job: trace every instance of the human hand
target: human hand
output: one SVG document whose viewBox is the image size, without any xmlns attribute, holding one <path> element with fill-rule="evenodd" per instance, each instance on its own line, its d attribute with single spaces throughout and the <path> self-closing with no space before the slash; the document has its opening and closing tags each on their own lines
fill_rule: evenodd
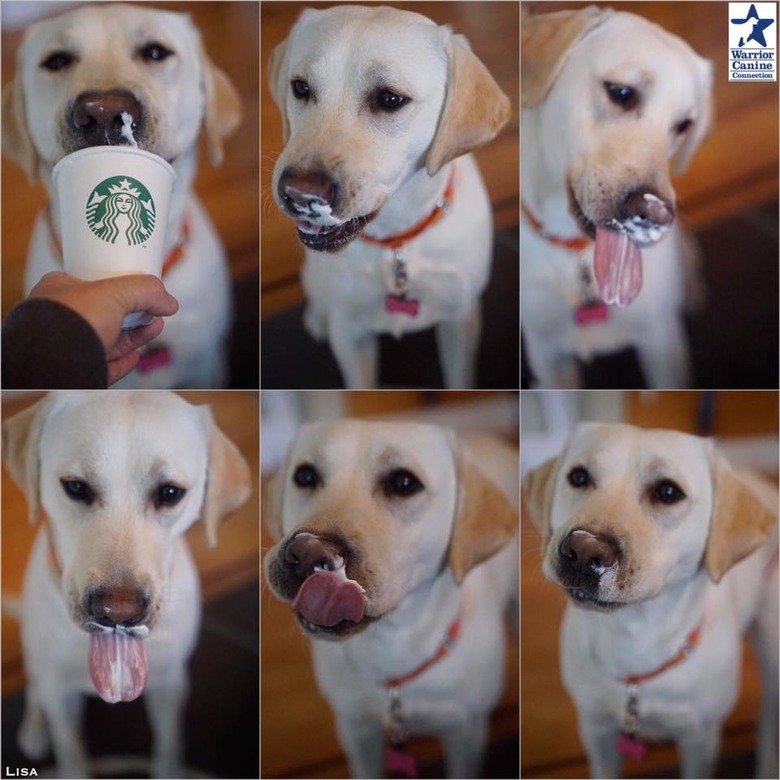
<svg viewBox="0 0 780 780">
<path fill-rule="evenodd" d="M 87 282 L 60 272 L 51 272 L 43 277 L 32 289 L 28 297 L 52 299 L 74 310 L 86 320 L 97 333 L 106 351 L 109 386 L 134 369 L 140 358 L 138 349 L 159 335 L 164 327 L 163 316 L 170 316 L 178 311 L 178 303 L 174 297 L 167 293 L 161 281 L 153 275 L 128 275 Z M 147 312 L 155 318 L 148 325 L 129 331 L 122 331 L 123 320 L 127 314 L 139 311 Z"/>
</svg>

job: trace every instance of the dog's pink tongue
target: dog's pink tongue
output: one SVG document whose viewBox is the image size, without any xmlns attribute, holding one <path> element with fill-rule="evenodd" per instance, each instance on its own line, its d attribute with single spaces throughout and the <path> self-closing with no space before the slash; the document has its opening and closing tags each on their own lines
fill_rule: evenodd
<svg viewBox="0 0 780 780">
<path fill-rule="evenodd" d="M 640 248 L 630 240 L 625 233 L 597 226 L 594 256 L 594 270 L 601 297 L 608 304 L 623 306 L 630 304 L 638 295 L 642 286 L 642 257 Z"/>
<path fill-rule="evenodd" d="M 356 582 L 342 579 L 330 571 L 316 571 L 303 582 L 291 606 L 312 624 L 325 627 L 331 627 L 345 620 L 357 623 L 363 618 L 365 612 L 366 596 Z"/>
<path fill-rule="evenodd" d="M 146 684 L 148 669 L 146 648 L 142 639 L 115 632 L 109 633 L 94 633 L 90 635 L 89 664 L 90 676 L 100 697 L 107 702 L 132 701 L 140 696 Z"/>
</svg>

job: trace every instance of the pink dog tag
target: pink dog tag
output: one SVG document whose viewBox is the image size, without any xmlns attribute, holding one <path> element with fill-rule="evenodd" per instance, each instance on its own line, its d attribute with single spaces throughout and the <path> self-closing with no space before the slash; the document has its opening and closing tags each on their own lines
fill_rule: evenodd
<svg viewBox="0 0 780 780">
<path fill-rule="evenodd" d="M 609 307 L 602 301 L 582 305 L 575 310 L 575 322 L 580 328 L 592 324 L 606 321 L 609 317 Z"/>
<path fill-rule="evenodd" d="M 173 362 L 173 358 L 171 350 L 166 346 L 163 345 L 146 350 L 141 356 L 137 368 L 140 373 L 149 373 L 169 365 Z"/>
<path fill-rule="evenodd" d="M 386 298 L 385 308 L 388 313 L 400 313 L 412 317 L 417 317 L 419 310 L 419 300 L 409 299 L 397 295 L 389 294 Z"/>
<path fill-rule="evenodd" d="M 385 751 L 385 765 L 387 771 L 390 776 L 397 776 L 409 778 L 419 778 L 419 770 L 416 758 L 411 754 L 399 746 L 388 745 Z"/>
<path fill-rule="evenodd" d="M 617 743 L 618 750 L 620 754 L 636 761 L 641 762 L 645 759 L 647 752 L 647 748 L 645 744 L 639 741 L 634 737 L 626 733 L 621 731 L 618 736 Z"/>
</svg>

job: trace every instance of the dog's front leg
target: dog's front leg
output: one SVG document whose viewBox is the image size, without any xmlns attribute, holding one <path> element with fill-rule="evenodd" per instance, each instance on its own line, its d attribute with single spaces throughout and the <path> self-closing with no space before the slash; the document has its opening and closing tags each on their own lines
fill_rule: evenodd
<svg viewBox="0 0 780 780">
<path fill-rule="evenodd" d="M 476 356 L 481 333 L 481 311 L 478 303 L 465 320 L 440 322 L 436 327 L 436 338 L 445 387 L 449 389 L 467 389 L 474 388 Z"/>
<path fill-rule="evenodd" d="M 617 746 L 618 735 L 619 731 L 615 722 L 588 711 L 580 711 L 578 714 L 580 734 L 586 750 L 591 778 L 600 778 L 604 780 L 619 777 L 621 761 Z"/>
<path fill-rule="evenodd" d="M 57 765 L 58 776 L 65 778 L 89 778 L 87 757 L 81 735 L 82 718 L 84 706 L 84 696 L 78 691 L 53 690 L 49 689 L 42 692 L 40 702 L 49 725 L 52 748 Z"/>
<path fill-rule="evenodd" d="M 683 733 L 676 739 L 680 761 L 680 773 L 682 778 L 710 778 L 715 776 L 714 774 L 720 749 L 721 731 L 721 722 L 707 722 L 701 724 L 696 728 Z"/>
<path fill-rule="evenodd" d="M 488 732 L 487 716 L 475 715 L 464 722 L 461 726 L 449 729 L 442 736 L 442 741 L 444 748 L 448 778 L 473 778 L 481 776 L 481 763 L 487 742 Z"/>
<path fill-rule="evenodd" d="M 381 722 L 372 718 L 364 713 L 346 715 L 340 714 L 336 715 L 338 735 L 347 757 L 350 769 L 350 773 L 353 778 L 379 778 L 383 776 L 384 738 L 384 730 Z"/>
<path fill-rule="evenodd" d="M 145 704 L 153 736 L 152 778 L 168 778 L 183 777 L 182 768 L 182 742 L 181 726 L 183 710 L 186 700 L 188 690 L 187 681 L 183 677 L 173 685 L 164 687 L 150 688 L 145 692 Z"/>
<path fill-rule="evenodd" d="M 378 345 L 376 337 L 371 333 L 363 331 L 357 331 L 348 314 L 329 312 L 328 337 L 331 349 L 337 362 L 347 389 L 373 389 L 377 382 L 377 365 Z"/>
</svg>

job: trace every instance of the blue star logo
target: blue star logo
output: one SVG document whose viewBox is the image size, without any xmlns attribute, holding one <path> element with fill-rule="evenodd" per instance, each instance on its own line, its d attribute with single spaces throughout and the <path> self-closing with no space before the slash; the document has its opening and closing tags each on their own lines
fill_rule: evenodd
<svg viewBox="0 0 780 780">
<path fill-rule="evenodd" d="M 753 28 L 747 39 L 740 37 L 739 46 L 743 47 L 752 40 L 763 47 L 767 47 L 767 43 L 763 32 L 775 21 L 772 19 L 760 19 L 758 13 L 754 4 L 752 3 L 745 19 L 731 19 L 731 24 L 745 24 L 753 20 Z"/>
</svg>

